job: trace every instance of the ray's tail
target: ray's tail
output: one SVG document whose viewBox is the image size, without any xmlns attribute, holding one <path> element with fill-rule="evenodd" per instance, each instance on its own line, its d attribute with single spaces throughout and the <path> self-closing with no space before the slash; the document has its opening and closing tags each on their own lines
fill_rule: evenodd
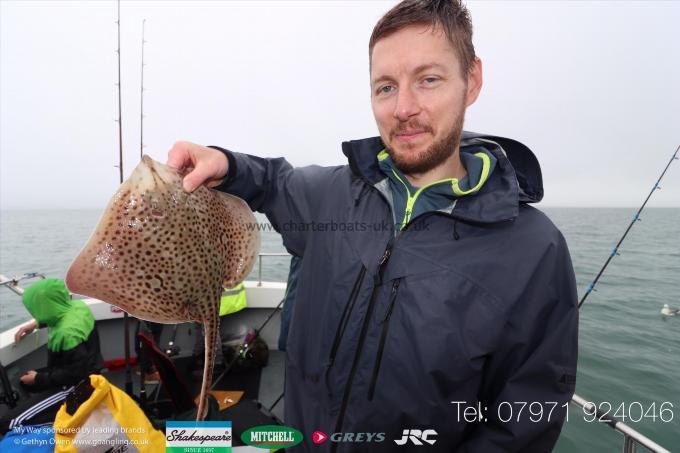
<svg viewBox="0 0 680 453">
<path fill-rule="evenodd" d="M 208 411 L 208 392 L 212 383 L 212 374 L 215 362 L 215 358 L 217 350 L 217 345 L 219 330 L 219 318 L 216 311 L 204 320 L 205 342 L 205 352 L 203 377 L 196 421 L 201 421 L 205 419 Z"/>
</svg>

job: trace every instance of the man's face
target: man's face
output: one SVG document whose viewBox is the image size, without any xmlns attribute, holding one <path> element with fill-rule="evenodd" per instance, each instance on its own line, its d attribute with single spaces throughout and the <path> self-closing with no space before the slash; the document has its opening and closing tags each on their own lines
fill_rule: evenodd
<svg viewBox="0 0 680 453">
<path fill-rule="evenodd" d="M 452 155 L 460 141 L 465 109 L 475 101 L 481 87 L 481 63 L 477 59 L 468 78 L 462 78 L 458 56 L 440 27 L 433 29 L 427 25 L 411 25 L 377 41 L 373 49 L 371 73 L 372 107 L 381 137 L 396 165 L 406 174 L 425 173 L 441 164 Z"/>
</svg>

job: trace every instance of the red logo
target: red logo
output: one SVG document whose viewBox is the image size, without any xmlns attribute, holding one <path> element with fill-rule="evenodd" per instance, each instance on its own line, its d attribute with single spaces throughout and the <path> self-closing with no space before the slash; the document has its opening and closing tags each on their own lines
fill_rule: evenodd
<svg viewBox="0 0 680 453">
<path fill-rule="evenodd" d="M 320 431 L 315 431 L 313 434 L 312 439 L 315 444 L 321 444 L 327 440 L 328 436 L 324 433 Z"/>
</svg>

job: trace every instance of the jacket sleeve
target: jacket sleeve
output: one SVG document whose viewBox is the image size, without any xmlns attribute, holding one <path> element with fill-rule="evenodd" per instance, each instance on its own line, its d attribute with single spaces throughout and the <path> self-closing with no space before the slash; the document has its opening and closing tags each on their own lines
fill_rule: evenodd
<svg viewBox="0 0 680 453">
<path fill-rule="evenodd" d="M 264 213 L 271 223 L 274 229 L 282 235 L 284 245 L 289 252 L 297 256 L 303 256 L 307 236 L 318 216 L 320 206 L 328 187 L 332 186 L 332 177 L 335 171 L 342 167 L 327 167 L 313 166 L 294 168 L 283 158 L 263 158 L 235 152 L 213 146 L 211 147 L 225 153 L 229 161 L 229 170 L 226 178 L 216 189 L 239 197 L 245 200 L 252 210 Z"/>
<path fill-rule="evenodd" d="M 48 363 L 47 367 L 37 371 L 35 382 L 33 386 L 34 390 L 43 390 L 56 387 L 74 385 L 87 376 L 88 350 L 85 342 L 84 342 L 71 349 L 57 353 L 49 352 Z M 56 354 L 60 354 L 59 360 L 55 360 Z"/>
<path fill-rule="evenodd" d="M 564 238 L 559 233 L 559 240 L 554 243 L 538 264 L 528 287 L 523 290 L 523 294 L 508 322 L 506 334 L 499 349 L 487 360 L 480 399 L 487 420 L 476 424 L 464 441 L 455 451 L 461 453 L 476 453 L 513 452 L 534 453 L 551 452 L 560 433 L 575 388 L 578 348 L 578 317 L 577 294 L 572 264 Z"/>
</svg>

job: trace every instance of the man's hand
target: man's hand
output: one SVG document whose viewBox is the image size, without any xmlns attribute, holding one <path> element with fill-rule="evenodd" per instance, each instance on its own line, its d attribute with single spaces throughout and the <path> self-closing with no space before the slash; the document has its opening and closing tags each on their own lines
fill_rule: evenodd
<svg viewBox="0 0 680 453">
<path fill-rule="evenodd" d="M 15 334 L 14 339 L 15 343 L 18 343 L 24 336 L 29 334 L 34 331 L 37 327 L 37 321 L 34 319 L 29 322 L 23 325 L 19 328 Z"/>
<path fill-rule="evenodd" d="M 20 382 L 25 385 L 34 385 L 37 373 L 35 370 L 31 370 L 27 372 L 20 378 Z"/>
<path fill-rule="evenodd" d="M 183 180 L 184 191 L 191 192 L 204 183 L 209 187 L 218 185 L 227 174 L 228 168 L 228 159 L 223 153 L 214 149 L 184 141 L 178 141 L 173 146 L 168 155 L 167 165 L 175 168 L 180 171 L 188 171 Z"/>
</svg>

